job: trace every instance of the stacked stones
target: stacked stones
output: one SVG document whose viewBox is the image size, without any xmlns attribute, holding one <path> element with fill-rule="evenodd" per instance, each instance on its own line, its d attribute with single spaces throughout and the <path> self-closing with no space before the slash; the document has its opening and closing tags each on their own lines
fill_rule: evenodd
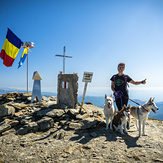
<svg viewBox="0 0 163 163">
<path fill-rule="evenodd" d="M 103 122 L 104 119 L 102 111 L 95 111 L 85 112 L 81 115 L 78 114 L 79 110 L 79 107 L 75 108 L 68 108 L 66 105 L 62 104 L 57 104 L 57 98 L 53 96 L 49 97 L 42 96 L 42 102 L 40 103 L 36 101 L 33 102 L 35 103 L 30 103 L 32 94 L 30 93 L 23 93 L 13 92 L 11 93 L 3 94 L 0 98 L 0 134 L 3 135 L 13 132 L 20 135 L 38 131 L 45 131 L 55 126 L 59 126 L 64 128 L 73 129 L 86 129 L 91 128 L 102 122 Z"/>
</svg>

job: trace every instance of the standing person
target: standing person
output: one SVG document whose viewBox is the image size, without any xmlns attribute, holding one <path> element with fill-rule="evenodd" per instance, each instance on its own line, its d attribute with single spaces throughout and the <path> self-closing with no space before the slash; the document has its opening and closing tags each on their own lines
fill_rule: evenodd
<svg viewBox="0 0 163 163">
<path fill-rule="evenodd" d="M 127 75 L 123 74 L 123 72 L 125 69 L 125 64 L 123 63 L 119 63 L 118 66 L 118 74 L 112 76 L 110 80 L 112 81 L 111 84 L 111 88 L 114 93 L 114 95 L 116 99 L 116 104 L 119 111 L 120 111 L 125 103 L 126 107 L 128 103 L 128 99 L 126 99 L 130 97 L 128 95 L 128 91 L 127 87 L 128 83 L 130 83 L 136 85 L 142 84 L 146 84 L 146 79 L 141 81 L 135 81 Z M 127 124 L 127 128 L 129 129 L 129 124 Z M 124 96 L 121 95 L 123 94 Z"/>
</svg>

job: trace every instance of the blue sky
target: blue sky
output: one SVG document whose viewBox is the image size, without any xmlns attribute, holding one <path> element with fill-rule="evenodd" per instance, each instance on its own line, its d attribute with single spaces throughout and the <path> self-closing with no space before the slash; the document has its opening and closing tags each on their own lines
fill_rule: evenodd
<svg viewBox="0 0 163 163">
<path fill-rule="evenodd" d="M 2 48 L 6 35 L 8 26 L 22 41 L 29 41 L 34 42 L 35 46 L 29 53 L 29 90 L 32 91 L 33 83 L 32 79 L 34 71 L 38 71 L 42 78 L 41 85 L 42 91 L 57 92 L 57 76 L 59 72 L 63 70 L 63 59 L 59 57 L 55 57 L 56 54 L 63 54 L 63 47 L 66 46 L 66 54 L 74 57 L 66 59 L 66 73 L 78 73 L 79 79 L 79 94 L 83 94 L 84 84 L 82 80 L 84 71 L 93 72 L 92 83 L 88 83 L 87 95 L 93 95 L 97 96 L 111 93 L 110 85 L 111 85 L 110 79 L 112 75 L 117 73 L 117 64 L 122 61 L 127 65 L 124 73 L 127 74 L 136 81 L 140 81 L 147 78 L 147 84 L 136 86 L 130 84 L 130 98 L 134 98 L 147 100 L 151 97 L 155 97 L 156 101 L 163 101 L 162 95 L 163 89 L 163 77 L 162 73 L 163 51 L 163 0 L 73 0 L 27 0 L 6 0 L 0 2 L 0 47 Z M 24 48 L 21 48 L 14 62 L 13 66 L 9 68 L 4 66 L 0 58 L 0 88 L 4 87 L 26 89 L 26 82 L 27 62 L 21 68 L 17 69 L 18 63 Z"/>
</svg>

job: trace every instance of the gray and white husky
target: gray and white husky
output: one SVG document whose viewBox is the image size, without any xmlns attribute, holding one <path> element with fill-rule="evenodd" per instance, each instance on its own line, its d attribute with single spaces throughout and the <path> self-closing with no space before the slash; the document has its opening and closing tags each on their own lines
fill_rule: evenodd
<svg viewBox="0 0 163 163">
<path fill-rule="evenodd" d="M 136 122 L 136 126 L 137 128 L 139 131 L 139 137 L 141 137 L 141 124 L 143 124 L 142 128 L 143 130 L 143 135 L 146 135 L 145 130 L 145 125 L 146 121 L 148 118 L 148 116 L 151 110 L 156 114 L 156 110 L 158 110 L 158 108 L 154 102 L 154 97 L 153 99 L 151 98 L 150 97 L 149 101 L 144 104 L 145 105 L 139 106 L 132 106 L 130 110 L 131 115 L 135 118 Z M 139 121 L 139 129 L 138 129 L 137 120 Z M 130 123 L 130 118 L 129 121 Z"/>
<path fill-rule="evenodd" d="M 105 98 L 104 109 L 104 113 L 106 121 L 106 130 L 108 130 L 108 124 L 110 120 L 110 128 L 112 131 L 112 123 L 113 117 L 115 113 L 115 108 L 113 103 L 113 99 L 112 94 L 109 98 L 105 93 Z"/>
</svg>

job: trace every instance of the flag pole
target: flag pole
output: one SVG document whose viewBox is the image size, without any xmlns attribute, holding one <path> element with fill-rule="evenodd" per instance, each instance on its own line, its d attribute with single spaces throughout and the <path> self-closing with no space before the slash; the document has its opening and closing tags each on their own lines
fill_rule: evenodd
<svg viewBox="0 0 163 163">
<path fill-rule="evenodd" d="M 27 49 L 27 94 L 28 92 L 28 47 Z"/>
</svg>

